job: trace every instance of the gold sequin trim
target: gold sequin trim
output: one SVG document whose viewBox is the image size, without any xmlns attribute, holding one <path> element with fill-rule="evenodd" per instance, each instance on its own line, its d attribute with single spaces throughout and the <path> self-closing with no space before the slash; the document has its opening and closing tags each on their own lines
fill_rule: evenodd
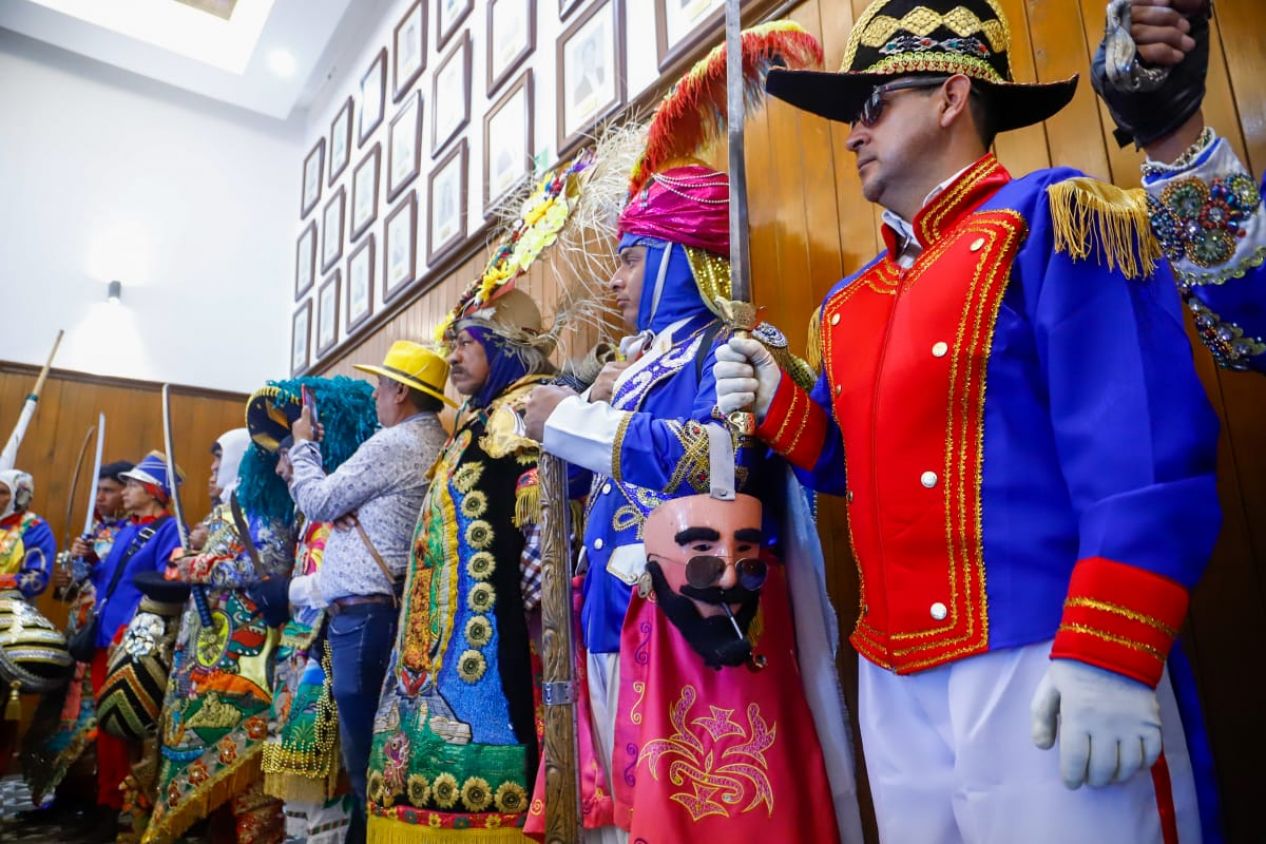
<svg viewBox="0 0 1266 844">
<path fill-rule="evenodd" d="M 1011 35 L 1009 24 L 998 0 L 986 0 L 997 19 L 982 21 L 975 13 L 963 6 L 958 6 L 943 14 L 923 6 L 914 7 L 900 19 L 881 14 L 889 4 L 875 1 L 863 13 L 850 33 L 840 71 L 845 72 L 852 70 L 859 47 L 877 48 L 883 46 L 893 35 L 902 30 L 921 36 L 929 35 L 942 25 L 961 37 L 980 34 L 985 36 L 994 52 L 1005 52 L 1009 50 Z"/>
<path fill-rule="evenodd" d="M 1067 598 L 1065 606 L 1069 608 L 1076 608 L 1083 607 L 1117 615 L 1153 628 L 1163 633 L 1170 638 L 1178 637 L 1178 631 L 1160 620 L 1113 603 L 1085 597 Z"/>
<path fill-rule="evenodd" d="M 1167 656 L 1151 645 L 1082 624 L 1074 623 L 1063 623 L 1059 628 L 1059 632 L 1072 632 L 1086 635 L 1137 651 L 1146 653 L 1163 662 Z"/>
<path fill-rule="evenodd" d="M 623 479 L 622 460 L 623 443 L 629 426 L 634 417 L 632 412 L 623 415 L 617 426 L 614 437 L 612 451 L 612 479 L 619 482 Z"/>
<path fill-rule="evenodd" d="M 685 254 L 697 287 L 706 306 L 717 316 L 723 316 L 715 305 L 718 301 L 731 299 L 731 277 L 729 261 L 725 258 L 695 247 L 684 246 Z"/>
</svg>

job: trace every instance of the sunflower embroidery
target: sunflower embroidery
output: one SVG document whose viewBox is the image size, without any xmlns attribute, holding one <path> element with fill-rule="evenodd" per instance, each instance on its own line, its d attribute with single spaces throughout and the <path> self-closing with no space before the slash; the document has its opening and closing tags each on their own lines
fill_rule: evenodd
<svg viewBox="0 0 1266 844">
<path fill-rule="evenodd" d="M 458 796 L 458 787 L 455 777 L 450 773 L 445 772 L 436 776 L 432 785 L 432 794 L 435 804 L 442 809 L 449 809 L 456 803 Z"/>
<path fill-rule="evenodd" d="M 470 645 L 481 648 L 489 643 L 492 635 L 492 627 L 490 622 L 485 616 L 475 615 L 468 620 L 465 627 L 465 636 Z"/>
<path fill-rule="evenodd" d="M 525 789 L 520 785 L 510 781 L 505 781 L 497 789 L 495 795 L 496 808 L 501 812 L 513 814 L 522 812 L 525 808 L 527 797 Z"/>
<path fill-rule="evenodd" d="M 467 562 L 466 572 L 472 579 L 480 581 L 485 580 L 490 577 L 495 568 L 495 559 L 492 554 L 486 551 L 480 551 L 472 555 Z"/>
<path fill-rule="evenodd" d="M 489 612 L 495 604 L 496 595 L 494 589 L 489 583 L 481 582 L 472 587 L 467 598 L 467 605 L 472 612 L 483 613 Z"/>
<path fill-rule="evenodd" d="M 471 684 L 475 683 L 481 679 L 486 669 L 486 662 L 484 656 L 478 651 L 471 649 L 463 652 L 459 658 L 458 665 L 458 676 L 465 682 Z"/>
<path fill-rule="evenodd" d="M 384 782 L 382 773 L 379 771 L 370 771 L 367 781 L 367 796 L 370 802 L 381 806 L 384 794 Z"/>
<path fill-rule="evenodd" d="M 486 496 L 483 492 L 476 490 L 472 490 L 464 496 L 461 505 L 461 512 L 464 517 L 473 519 L 482 516 L 487 509 L 487 500 Z"/>
<path fill-rule="evenodd" d="M 419 774 L 411 774 L 407 780 L 407 792 L 409 803 L 416 807 L 422 807 L 426 805 L 431 793 L 430 786 L 425 777 Z"/>
<path fill-rule="evenodd" d="M 463 803 L 472 811 L 479 812 L 487 808 L 492 802 L 493 796 L 488 783 L 485 779 L 478 777 L 470 777 L 463 784 L 461 794 Z"/>
<path fill-rule="evenodd" d="M 494 534 L 491 524 L 483 520 L 478 520 L 470 523 L 467 527 L 465 533 L 466 542 L 473 548 L 477 550 L 483 550 L 489 547 L 493 542 Z"/>
</svg>

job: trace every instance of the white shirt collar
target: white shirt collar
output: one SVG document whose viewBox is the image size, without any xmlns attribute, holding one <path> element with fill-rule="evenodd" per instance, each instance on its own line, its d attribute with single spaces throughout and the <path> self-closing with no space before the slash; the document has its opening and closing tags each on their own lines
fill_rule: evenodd
<svg viewBox="0 0 1266 844">
<path fill-rule="evenodd" d="M 920 254 L 926 246 L 918 241 L 913 224 L 889 209 L 884 209 L 881 218 L 883 223 L 893 229 L 898 239 L 898 253 L 903 256 L 908 252 L 913 256 Z M 924 200 L 922 207 L 926 206 L 976 163 L 972 162 L 937 185 L 928 193 Z"/>
</svg>

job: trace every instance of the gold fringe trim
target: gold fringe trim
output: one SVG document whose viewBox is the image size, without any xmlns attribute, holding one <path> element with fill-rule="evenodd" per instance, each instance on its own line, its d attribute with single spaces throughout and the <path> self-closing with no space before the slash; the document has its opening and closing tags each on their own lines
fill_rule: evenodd
<svg viewBox="0 0 1266 844">
<path fill-rule="evenodd" d="M 527 525 L 539 523 L 541 510 L 540 486 L 539 482 L 521 486 L 516 490 L 515 507 L 513 521 L 515 527 L 521 529 Z"/>
<path fill-rule="evenodd" d="M 245 751 L 236 764 L 218 772 L 192 793 L 184 797 L 178 806 L 160 815 L 160 807 L 166 806 L 166 796 L 161 785 L 155 799 L 155 810 L 141 840 L 142 844 L 152 844 L 171 841 L 179 837 L 197 822 L 204 818 L 234 797 L 244 792 L 262 776 L 261 765 L 262 745 L 256 745 Z"/>
<path fill-rule="evenodd" d="M 1093 244 L 1096 259 L 1111 269 L 1118 268 L 1127 279 L 1146 278 L 1152 274 L 1162 253 L 1158 242 L 1152 233 L 1145 192 L 1140 189 L 1128 190 L 1086 177 L 1077 177 L 1049 186 L 1048 192 L 1056 252 L 1067 253 L 1074 261 L 1090 258 Z"/>
<path fill-rule="evenodd" d="M 289 803 L 323 804 L 329 801 L 338 790 L 339 774 L 337 769 L 332 775 L 324 779 L 316 779 L 292 773 L 281 773 L 265 772 L 263 788 L 265 794 Z"/>
<path fill-rule="evenodd" d="M 821 322 L 821 304 L 814 311 L 810 318 L 807 331 L 806 352 L 806 361 L 816 374 L 820 374 L 822 369 L 822 349 Z"/>
<path fill-rule="evenodd" d="M 534 841 L 517 828 L 509 827 L 495 829 L 479 828 L 456 829 L 446 828 L 433 828 L 429 826 L 408 824 L 400 821 L 371 814 L 367 819 L 367 841 L 371 844 L 417 844 L 421 842 L 441 844 L 448 842 L 452 844 L 521 844 Z"/>
</svg>

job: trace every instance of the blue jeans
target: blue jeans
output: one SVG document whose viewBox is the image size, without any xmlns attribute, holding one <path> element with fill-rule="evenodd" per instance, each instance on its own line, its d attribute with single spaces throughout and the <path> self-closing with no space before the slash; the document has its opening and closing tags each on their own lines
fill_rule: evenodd
<svg viewBox="0 0 1266 844">
<path fill-rule="evenodd" d="M 330 618 L 328 636 L 332 659 L 332 691 L 338 711 L 343 761 L 354 791 L 355 806 L 345 841 L 349 844 L 359 844 L 365 840 L 367 771 L 372 742 L 373 724 L 389 659 L 394 643 L 398 609 L 388 604 L 359 604 L 348 607 Z"/>
</svg>

